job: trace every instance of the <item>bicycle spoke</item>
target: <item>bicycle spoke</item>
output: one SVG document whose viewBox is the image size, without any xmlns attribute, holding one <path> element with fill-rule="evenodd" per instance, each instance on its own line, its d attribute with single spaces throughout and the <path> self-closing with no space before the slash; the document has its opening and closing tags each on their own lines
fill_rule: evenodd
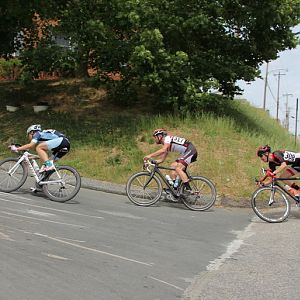
<svg viewBox="0 0 300 300">
<path fill-rule="evenodd" d="M 275 223 L 284 221 L 288 217 L 290 210 L 290 205 L 288 200 L 281 190 L 277 187 L 271 188 L 273 187 L 263 187 L 265 188 L 260 188 L 252 194 L 251 203 L 252 207 L 257 216 L 263 220 L 271 223 Z"/>
<path fill-rule="evenodd" d="M 199 176 L 197 177 L 193 177 L 190 183 L 192 190 L 191 192 L 187 191 L 184 190 L 184 186 L 182 191 L 183 195 L 183 202 L 189 209 L 194 210 L 203 211 L 208 209 L 215 203 L 216 197 L 216 192 L 214 184 L 208 179 L 204 177 Z"/>
<path fill-rule="evenodd" d="M 131 201 L 137 205 L 144 206 L 148 206 L 153 204 L 158 201 L 161 195 L 162 189 L 160 181 L 154 176 L 149 182 L 150 176 L 149 172 L 142 172 L 134 175 L 129 179 L 126 186 L 126 190 L 128 197 Z"/>
</svg>

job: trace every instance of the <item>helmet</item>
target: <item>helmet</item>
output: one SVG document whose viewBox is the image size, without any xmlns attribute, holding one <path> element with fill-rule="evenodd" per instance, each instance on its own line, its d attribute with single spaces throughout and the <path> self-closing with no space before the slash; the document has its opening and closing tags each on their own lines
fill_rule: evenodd
<svg viewBox="0 0 300 300">
<path fill-rule="evenodd" d="M 28 127 L 27 131 L 27 135 L 32 131 L 41 131 L 42 130 L 41 125 L 37 124 L 36 125 L 32 125 L 29 127 Z"/>
<path fill-rule="evenodd" d="M 154 130 L 153 135 L 154 137 L 158 135 L 161 135 L 166 136 L 167 134 L 167 130 L 162 128 Z"/>
<path fill-rule="evenodd" d="M 267 145 L 263 146 L 260 146 L 257 151 L 257 156 L 261 157 L 263 155 L 266 153 L 270 153 L 271 151 L 271 147 Z"/>
</svg>

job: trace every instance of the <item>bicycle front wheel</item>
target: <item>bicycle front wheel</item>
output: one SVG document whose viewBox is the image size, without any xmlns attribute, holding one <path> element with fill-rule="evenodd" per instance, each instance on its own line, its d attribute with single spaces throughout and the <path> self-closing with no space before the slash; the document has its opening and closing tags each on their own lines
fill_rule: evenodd
<svg viewBox="0 0 300 300">
<path fill-rule="evenodd" d="M 151 179 L 151 174 L 147 172 L 139 172 L 130 177 L 126 185 L 126 191 L 127 195 L 131 202 L 137 205 L 142 206 L 149 206 L 155 204 L 160 198 L 162 194 L 162 186 L 160 180 L 154 175 Z"/>
<path fill-rule="evenodd" d="M 81 178 L 77 170 L 69 166 L 56 166 L 56 171 L 50 172 L 50 174 L 46 176 L 43 180 L 48 182 L 47 184 L 43 184 L 43 191 L 47 197 L 53 201 L 60 202 L 64 202 L 68 201 L 72 199 L 76 196 L 80 189 L 81 185 Z"/>
<path fill-rule="evenodd" d="M 0 162 L 0 191 L 5 192 L 11 192 L 15 191 L 21 187 L 25 182 L 28 175 L 28 171 L 27 167 L 24 162 L 20 164 L 16 165 L 16 164 L 18 160 L 17 158 L 7 158 L 1 161 Z"/>
<path fill-rule="evenodd" d="M 251 205 L 256 215 L 263 220 L 270 223 L 278 223 L 283 221 L 288 218 L 290 211 L 290 204 L 287 198 L 283 192 L 279 188 L 275 186 L 276 187 L 262 187 L 256 190 L 253 194 L 251 200 Z"/>
<path fill-rule="evenodd" d="M 196 211 L 204 211 L 212 207 L 216 200 L 216 195 L 217 195 L 215 186 L 209 179 L 202 176 L 194 176 L 196 177 L 191 177 L 190 181 L 190 185 L 193 191 L 185 191 L 184 186 L 182 184 L 181 192 L 182 196 L 182 200 L 185 206 L 190 209 Z"/>
</svg>

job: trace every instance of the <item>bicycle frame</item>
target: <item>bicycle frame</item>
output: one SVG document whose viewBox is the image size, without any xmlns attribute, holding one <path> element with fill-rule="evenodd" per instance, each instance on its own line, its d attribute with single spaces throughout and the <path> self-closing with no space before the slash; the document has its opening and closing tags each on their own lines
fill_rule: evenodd
<svg viewBox="0 0 300 300">
<path fill-rule="evenodd" d="M 13 175 L 19 165 L 24 161 L 25 161 L 28 166 L 31 173 L 39 185 L 63 183 L 63 182 L 60 175 L 57 171 L 56 166 L 54 170 L 55 171 L 59 179 L 57 180 L 47 181 L 43 181 L 44 176 L 43 176 L 40 178 L 34 169 L 30 160 L 33 159 L 39 158 L 39 156 L 37 155 L 32 154 L 27 151 L 25 151 L 14 166 L 10 169 L 8 173 L 11 175 Z"/>
<path fill-rule="evenodd" d="M 155 174 L 158 174 L 160 178 L 161 181 L 164 182 L 174 197 L 178 197 L 180 194 L 180 187 L 182 184 L 182 180 L 176 190 L 174 188 L 168 181 L 165 177 L 160 170 L 164 170 L 173 171 L 176 169 L 169 167 L 159 166 L 155 164 L 150 164 L 153 166 L 154 166 L 152 171 L 147 167 L 148 172 L 151 173 L 150 177 L 146 183 L 145 182 L 145 187 L 148 185 L 153 178 Z M 190 176 L 187 172 L 187 170 L 185 170 L 185 171 L 187 175 L 189 179 L 190 177 Z"/>
<path fill-rule="evenodd" d="M 275 185 L 276 186 L 282 191 L 293 199 L 293 200 L 298 201 L 298 199 L 288 191 L 281 185 L 280 184 L 278 181 L 289 181 L 294 180 L 292 181 L 299 180 L 300 180 L 300 177 L 294 177 L 284 178 L 281 177 L 277 178 L 272 178 L 272 184 L 271 182 L 272 189 Z"/>
</svg>

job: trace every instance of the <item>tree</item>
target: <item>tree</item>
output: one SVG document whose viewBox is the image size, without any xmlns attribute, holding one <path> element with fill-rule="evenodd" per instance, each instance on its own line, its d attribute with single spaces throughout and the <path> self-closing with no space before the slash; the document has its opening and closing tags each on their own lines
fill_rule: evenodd
<svg viewBox="0 0 300 300">
<path fill-rule="evenodd" d="M 122 85 L 128 88 L 134 86 L 143 87 L 155 96 L 159 104 L 171 105 L 175 109 L 186 107 L 198 107 L 209 102 L 210 91 L 217 90 L 230 97 L 239 92 L 238 80 L 252 81 L 259 75 L 259 68 L 262 63 L 276 58 L 279 52 L 296 47 L 298 41 L 291 28 L 299 23 L 300 13 L 300 4 L 298 0 L 191 0 L 69 0 L 64 1 L 50 0 L 46 1 L 37 1 L 36 9 L 43 18 L 56 18 L 59 22 L 55 30 L 70 39 L 80 67 L 80 76 L 86 75 L 88 67 L 93 67 L 103 74 L 118 72 L 123 80 L 114 86 Z"/>
<path fill-rule="evenodd" d="M 32 0 L 25 1 L 19 0 L 2 0 L 0 6 L 0 55 L 5 56 L 10 55 L 21 47 L 22 38 L 21 40 L 22 30 L 25 28 L 29 28 L 32 24 L 32 20 L 35 9 Z"/>
</svg>

